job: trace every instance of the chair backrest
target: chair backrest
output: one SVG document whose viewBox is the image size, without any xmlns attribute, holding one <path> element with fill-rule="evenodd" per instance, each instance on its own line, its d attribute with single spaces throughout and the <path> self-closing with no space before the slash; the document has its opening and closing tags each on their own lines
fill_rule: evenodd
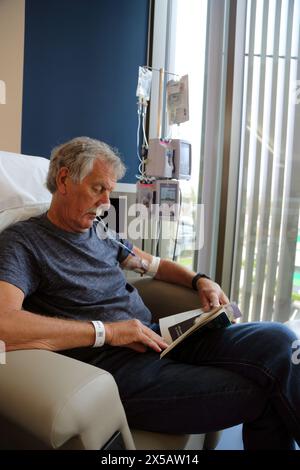
<svg viewBox="0 0 300 470">
<path fill-rule="evenodd" d="M 146 278 L 132 282 L 138 290 L 145 304 L 151 312 L 153 321 L 158 321 L 159 318 L 199 308 L 199 297 L 197 293 L 191 289 L 186 287 L 152 279 Z"/>
<path fill-rule="evenodd" d="M 36 216 L 46 211 L 50 205 L 51 195 L 47 189 L 45 183 L 50 161 L 44 158 L 1 151 L 0 152 L 0 231 L 4 230 L 8 226 L 18 221 L 28 219 L 29 217 Z"/>
</svg>

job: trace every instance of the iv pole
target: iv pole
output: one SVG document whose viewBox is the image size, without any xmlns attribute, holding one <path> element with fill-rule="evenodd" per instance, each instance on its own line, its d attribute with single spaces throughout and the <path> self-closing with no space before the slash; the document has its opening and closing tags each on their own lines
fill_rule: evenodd
<svg viewBox="0 0 300 470">
<path fill-rule="evenodd" d="M 162 121 L 163 99 L 164 92 L 163 89 L 164 81 L 164 77 L 165 73 L 164 68 L 160 68 L 159 71 L 159 87 L 158 106 L 157 126 L 157 138 L 161 139 Z"/>
<path fill-rule="evenodd" d="M 172 72 L 165 71 L 163 67 L 159 69 L 153 68 L 154 67 L 144 66 L 151 70 L 159 71 L 159 92 L 158 99 L 157 122 L 157 138 L 161 140 L 162 124 L 163 105 L 164 95 L 164 85 L 165 73 L 168 75 L 178 76 L 178 74 L 170 73 Z M 152 234 L 152 223 L 155 223 L 155 228 L 154 232 L 157 236 L 158 233 L 158 240 L 155 235 L 156 244 L 154 256 L 159 251 L 159 247 L 161 243 L 161 234 L 160 223 L 157 227 L 157 221 L 152 221 L 150 230 Z M 154 250 L 153 243 L 153 237 L 150 238 L 152 239 L 151 246 L 151 254 Z"/>
</svg>

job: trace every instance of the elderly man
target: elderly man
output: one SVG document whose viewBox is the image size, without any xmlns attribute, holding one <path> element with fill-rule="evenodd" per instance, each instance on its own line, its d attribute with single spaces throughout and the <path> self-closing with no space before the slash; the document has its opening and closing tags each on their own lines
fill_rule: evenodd
<svg viewBox="0 0 300 470">
<path fill-rule="evenodd" d="M 133 246 L 127 241 L 98 236 L 95 217 L 100 207 L 109 203 L 109 196 L 119 178 L 124 175 L 124 165 L 114 151 L 104 143 L 85 137 L 74 139 L 53 150 L 51 157 L 47 186 L 53 195 L 51 205 L 47 213 L 17 224 L 5 230 L 0 237 L 0 339 L 4 340 L 8 350 L 35 348 L 57 351 L 106 369 L 115 376 L 130 426 L 145 430 L 175 433 L 200 433 L 224 428 L 243 422 L 244 447 L 248 449 L 294 449 L 294 439 L 300 442 L 300 367 L 292 363 L 292 344 L 295 338 L 292 332 L 279 323 L 254 323 L 234 325 L 191 337 L 166 357 L 159 359 L 159 353 L 168 346 L 161 336 L 158 325 L 152 323 L 150 312 L 143 303 L 135 288 L 126 281 L 122 268 L 129 266 L 133 258 L 141 261 L 144 270 L 151 272 L 157 279 L 196 288 L 199 293 L 199 302 L 205 309 L 227 303 L 228 299 L 220 287 L 205 275 L 195 273 L 171 261 L 157 259 Z"/>
</svg>

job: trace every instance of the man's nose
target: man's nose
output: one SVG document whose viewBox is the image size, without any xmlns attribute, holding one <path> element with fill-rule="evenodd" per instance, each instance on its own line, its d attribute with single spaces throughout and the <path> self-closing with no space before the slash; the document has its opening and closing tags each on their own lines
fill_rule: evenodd
<svg viewBox="0 0 300 470">
<path fill-rule="evenodd" d="M 99 203 L 102 204 L 109 204 L 110 202 L 110 192 L 108 190 L 104 190 L 101 194 L 100 198 L 99 199 Z"/>
</svg>

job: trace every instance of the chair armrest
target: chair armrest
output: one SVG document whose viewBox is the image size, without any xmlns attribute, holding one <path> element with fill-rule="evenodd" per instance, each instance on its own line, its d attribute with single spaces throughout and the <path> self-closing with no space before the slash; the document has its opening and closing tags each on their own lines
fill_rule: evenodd
<svg viewBox="0 0 300 470">
<path fill-rule="evenodd" d="M 200 304 L 199 297 L 196 291 L 193 290 L 186 287 L 166 282 L 148 278 L 144 278 L 133 282 L 132 284 L 137 288 L 145 304 L 149 309 L 153 316 L 153 320 L 156 321 L 161 317 L 199 308 L 200 308 Z"/>
<path fill-rule="evenodd" d="M 6 418 L 44 443 L 51 448 L 59 448 L 75 437 L 80 449 L 100 449 L 117 430 L 121 432 L 126 448 L 131 449 L 135 448 L 120 399 L 116 383 L 111 375 L 105 371 L 84 363 L 56 353 L 43 350 L 26 350 L 24 351 L 13 351 L 6 354 L 6 364 L 0 366 L 0 413 Z"/>
</svg>

